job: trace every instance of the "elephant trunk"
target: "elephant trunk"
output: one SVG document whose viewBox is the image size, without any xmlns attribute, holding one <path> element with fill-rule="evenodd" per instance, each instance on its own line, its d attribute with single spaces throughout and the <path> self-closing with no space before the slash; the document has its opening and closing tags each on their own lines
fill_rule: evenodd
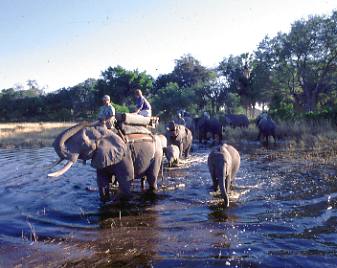
<svg viewBox="0 0 337 268">
<path fill-rule="evenodd" d="M 219 186 L 221 194 L 224 200 L 224 203 L 225 207 L 229 207 L 229 184 L 228 167 L 228 163 L 225 163 L 224 165 L 224 169 L 222 175 L 219 180 Z M 223 150 L 223 148 L 222 146 L 218 149 Z"/>
<path fill-rule="evenodd" d="M 226 185 L 226 181 L 228 178 L 227 179 L 224 175 L 224 177 L 221 177 L 219 181 L 219 186 L 221 193 L 222 198 L 223 196 L 225 207 L 229 207 L 229 198 L 228 193 L 225 186 Z"/>
<path fill-rule="evenodd" d="M 53 144 L 54 147 L 56 151 L 61 159 L 68 159 L 75 160 L 72 158 L 74 158 L 73 154 L 68 151 L 65 145 L 66 141 L 82 129 L 88 125 L 86 123 L 82 123 L 72 127 L 67 130 L 61 135 L 57 138 Z"/>
</svg>

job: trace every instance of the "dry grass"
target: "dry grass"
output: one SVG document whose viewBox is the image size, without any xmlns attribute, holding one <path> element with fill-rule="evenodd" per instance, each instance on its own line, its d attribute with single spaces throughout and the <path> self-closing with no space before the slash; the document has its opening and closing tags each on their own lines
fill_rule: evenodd
<svg viewBox="0 0 337 268">
<path fill-rule="evenodd" d="M 299 121 L 297 122 L 290 122 L 292 123 L 283 122 L 279 123 L 277 130 L 277 136 L 285 140 L 288 150 L 306 149 L 326 151 L 337 150 L 337 133 L 336 128 L 331 123 L 327 121 L 317 122 L 307 122 Z"/>
<path fill-rule="evenodd" d="M 35 147 L 50 146 L 57 135 L 63 130 L 75 124 L 74 122 L 60 122 L 30 123 L 26 123 L 4 123 L 0 124 L 0 147 L 4 148 Z"/>
<path fill-rule="evenodd" d="M 337 141 L 337 132 L 336 128 L 328 121 L 316 122 L 312 122 L 298 121 L 296 122 L 281 122 L 277 123 L 276 134 L 277 139 L 285 142 L 291 146 L 293 145 L 302 148 L 314 148 L 332 142 Z M 224 134 L 224 138 L 229 141 L 235 142 L 244 140 L 249 141 L 253 141 L 257 139 L 258 133 L 258 129 L 254 124 L 250 124 L 249 128 L 225 128 Z"/>
<path fill-rule="evenodd" d="M 337 166 L 337 132 L 336 128 L 329 121 L 315 122 L 296 121 L 298 122 L 279 122 L 277 125 L 276 134 L 277 142 L 276 146 L 271 146 L 279 153 L 281 153 L 290 158 L 300 158 L 317 161 L 317 163 L 328 163 L 334 166 Z M 249 128 L 244 129 L 236 128 L 237 129 L 226 128 L 224 134 L 224 138 L 226 142 L 239 146 L 256 140 L 258 134 L 258 130 L 254 125 L 250 125 Z M 256 149 L 262 146 L 259 143 Z"/>
<path fill-rule="evenodd" d="M 239 141 L 253 141 L 257 139 L 258 134 L 258 130 L 255 126 L 255 125 L 250 124 L 248 128 L 233 128 L 227 127 L 224 129 L 223 138 L 229 143 L 236 143 Z"/>
</svg>

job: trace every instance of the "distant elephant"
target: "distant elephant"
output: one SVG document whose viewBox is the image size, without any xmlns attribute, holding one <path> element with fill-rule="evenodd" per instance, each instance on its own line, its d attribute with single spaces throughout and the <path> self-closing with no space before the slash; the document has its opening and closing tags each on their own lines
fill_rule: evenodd
<svg viewBox="0 0 337 268">
<path fill-rule="evenodd" d="M 178 146 L 172 144 L 168 146 L 167 147 L 165 152 L 166 158 L 167 158 L 169 167 L 173 167 L 172 166 L 174 163 L 179 164 L 179 161 L 180 151 L 178 147 Z"/>
<path fill-rule="evenodd" d="M 236 174 L 239 169 L 240 165 L 240 156 L 238 151 L 231 145 L 223 144 L 224 145 L 219 145 L 212 149 L 212 150 L 208 157 L 208 166 L 210 174 L 212 179 L 214 191 L 217 191 L 220 187 L 221 194 L 224 199 L 225 205 L 227 207 L 229 207 L 229 195 L 231 184 L 234 179 Z"/>
<path fill-rule="evenodd" d="M 209 133 L 212 135 L 213 141 L 217 135 L 219 144 L 221 143 L 222 139 L 222 124 L 215 118 L 208 118 L 204 116 L 203 117 L 195 119 L 196 128 L 198 132 L 199 139 L 199 143 L 203 143 L 202 142 L 207 140 L 207 134 Z"/>
<path fill-rule="evenodd" d="M 239 127 L 243 127 L 247 128 L 249 125 L 249 121 L 246 115 L 242 114 L 228 114 L 224 116 L 224 125 L 227 126 L 234 127 L 232 128 Z"/>
<path fill-rule="evenodd" d="M 256 122 L 256 126 L 257 126 L 259 130 L 259 134 L 258 135 L 257 140 L 260 140 L 262 135 L 263 136 L 266 138 L 266 145 L 268 148 L 269 140 L 269 136 L 272 136 L 274 139 L 274 143 L 276 143 L 276 134 L 275 136 L 276 125 L 275 123 L 267 113 L 263 112 L 257 117 Z"/>
<path fill-rule="evenodd" d="M 54 141 L 53 146 L 61 160 L 68 159 L 68 163 L 60 170 L 47 175 L 55 178 L 65 173 L 78 159 L 87 160 L 91 159 L 91 166 L 97 169 L 97 182 L 100 196 L 102 201 L 106 201 L 110 199 L 109 184 L 114 175 L 119 184 L 119 188 L 122 194 L 130 196 L 130 182 L 135 178 L 141 178 L 146 176 L 149 184 L 150 190 L 157 190 L 157 178 L 162 163 L 163 151 L 160 139 L 157 135 L 147 134 L 132 134 L 121 136 L 106 128 L 92 124 L 85 123 L 76 125 L 62 132 Z"/>
<path fill-rule="evenodd" d="M 189 129 L 182 125 L 175 124 L 172 120 L 168 125 L 166 133 L 167 140 L 167 144 L 170 145 L 172 144 L 177 146 L 179 148 L 180 154 L 180 158 L 185 157 L 186 159 L 189 155 L 192 145 L 193 138 L 192 133 Z"/>
</svg>

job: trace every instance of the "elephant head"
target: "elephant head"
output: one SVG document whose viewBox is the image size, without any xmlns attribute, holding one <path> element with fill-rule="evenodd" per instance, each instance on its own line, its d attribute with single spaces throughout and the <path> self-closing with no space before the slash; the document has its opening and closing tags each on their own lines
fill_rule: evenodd
<svg viewBox="0 0 337 268">
<path fill-rule="evenodd" d="M 179 134 L 179 130 L 178 125 L 177 123 L 176 125 L 174 121 L 172 121 L 168 123 L 167 129 L 167 133 L 168 137 L 172 138 L 176 138 Z"/>
<path fill-rule="evenodd" d="M 69 160 L 62 169 L 47 175 L 51 177 L 56 177 L 60 176 L 66 172 L 78 159 L 87 160 L 91 159 L 92 166 L 96 168 L 102 168 L 119 162 L 125 154 L 126 148 L 126 144 L 120 137 L 110 130 L 102 127 L 97 127 L 95 124 L 81 123 L 70 128 L 62 132 L 54 141 L 53 146 L 61 161 L 64 160 Z"/>
</svg>

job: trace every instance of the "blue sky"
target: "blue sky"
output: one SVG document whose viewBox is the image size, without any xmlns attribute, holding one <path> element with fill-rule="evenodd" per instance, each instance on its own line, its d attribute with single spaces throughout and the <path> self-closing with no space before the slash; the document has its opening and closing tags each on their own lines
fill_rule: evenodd
<svg viewBox="0 0 337 268">
<path fill-rule="evenodd" d="M 168 0 L 126 0 L 122 1 L 112 0 L 0 0 L 0 89 L 12 87 L 16 84 L 25 84 L 28 79 L 36 79 L 39 85 L 47 87 L 47 92 L 77 84 L 88 78 L 99 78 L 101 72 L 110 66 L 120 65 L 128 69 L 137 69 L 155 76 L 172 71 L 175 59 L 189 53 L 207 67 L 214 67 L 225 57 L 253 51 L 265 35 L 275 36 L 277 32 L 288 32 L 292 23 L 296 20 L 312 15 L 331 14 L 332 10 L 337 8 L 337 2 L 333 0 Z"/>
</svg>

